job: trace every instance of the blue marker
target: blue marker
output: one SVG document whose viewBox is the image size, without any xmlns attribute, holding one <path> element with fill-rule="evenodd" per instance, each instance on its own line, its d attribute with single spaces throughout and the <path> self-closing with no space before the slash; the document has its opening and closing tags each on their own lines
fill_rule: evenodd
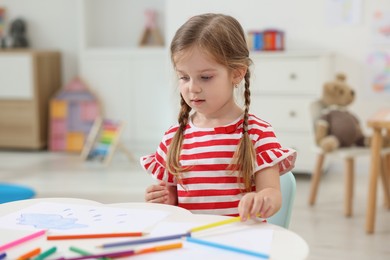
<svg viewBox="0 0 390 260">
<path fill-rule="evenodd" d="M 7 255 L 5 252 L 3 253 L 1 253 L 0 256 L 0 260 L 3 259 L 5 259 Z"/>
<path fill-rule="evenodd" d="M 259 258 L 268 259 L 269 259 L 269 255 L 258 252 L 248 250 L 236 247 L 226 245 L 212 242 L 195 238 L 191 237 L 185 237 L 186 241 L 193 243 L 195 243 L 206 246 L 217 248 L 225 250 L 243 254 L 254 256 Z"/>
</svg>

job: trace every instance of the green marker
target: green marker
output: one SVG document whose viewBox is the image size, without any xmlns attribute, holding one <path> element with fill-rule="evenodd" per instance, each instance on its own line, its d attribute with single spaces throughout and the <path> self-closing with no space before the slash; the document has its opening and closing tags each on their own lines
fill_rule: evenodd
<svg viewBox="0 0 390 260">
<path fill-rule="evenodd" d="M 48 257 L 56 252 L 57 248 L 57 246 L 56 248 L 55 246 L 43 252 L 35 258 L 33 259 L 36 260 L 42 260 Z"/>
<path fill-rule="evenodd" d="M 93 254 L 89 252 L 79 248 L 72 246 L 70 246 L 69 250 L 73 252 L 77 253 L 83 256 L 91 255 Z M 111 258 L 104 257 L 102 258 L 97 258 L 100 260 L 110 260 Z"/>
</svg>

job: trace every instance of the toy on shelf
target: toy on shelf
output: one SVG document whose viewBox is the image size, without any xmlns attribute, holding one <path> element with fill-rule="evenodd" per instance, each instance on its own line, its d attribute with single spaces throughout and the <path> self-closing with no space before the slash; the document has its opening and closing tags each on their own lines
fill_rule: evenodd
<svg viewBox="0 0 390 260">
<path fill-rule="evenodd" d="M 49 138 L 49 150 L 55 151 L 81 152 L 83 148 L 88 135 L 95 121 L 101 114 L 101 108 L 97 98 L 89 89 L 85 83 L 79 78 L 75 78 L 58 93 L 50 102 L 50 115 Z"/>
<path fill-rule="evenodd" d="M 0 8 L 0 48 L 5 48 L 6 46 L 6 42 L 5 33 L 5 20 L 6 12 L 5 8 L 1 7 Z"/>
<path fill-rule="evenodd" d="M 82 160 L 99 160 L 106 164 L 109 164 L 116 149 L 118 148 L 128 156 L 130 160 L 134 161 L 135 160 L 131 152 L 128 151 L 120 142 L 120 137 L 124 127 L 124 123 L 119 120 L 114 120 L 99 118 L 95 120 L 95 121 L 81 154 Z"/>
<path fill-rule="evenodd" d="M 146 21 L 144 30 L 139 43 L 140 46 L 147 46 L 149 45 L 162 46 L 164 45 L 164 41 L 157 26 L 156 22 L 157 14 L 155 10 L 149 9 L 145 11 L 145 13 Z"/>
<path fill-rule="evenodd" d="M 248 46 L 250 50 L 255 51 L 280 51 L 284 50 L 285 46 L 284 45 L 284 32 L 280 30 L 272 29 L 266 29 L 268 30 L 258 31 L 249 31 L 248 34 Z"/>
<path fill-rule="evenodd" d="M 9 31 L 10 33 L 11 42 L 10 47 L 13 48 L 25 48 L 29 47 L 29 42 L 26 35 L 27 35 L 27 24 L 23 19 L 19 18 L 11 22 Z"/>
</svg>

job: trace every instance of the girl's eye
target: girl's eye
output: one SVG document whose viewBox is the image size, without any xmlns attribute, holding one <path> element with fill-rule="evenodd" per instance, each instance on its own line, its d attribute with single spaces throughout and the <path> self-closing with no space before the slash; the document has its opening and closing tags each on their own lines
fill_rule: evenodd
<svg viewBox="0 0 390 260">
<path fill-rule="evenodd" d="M 179 79 L 182 80 L 188 81 L 189 79 L 189 77 L 187 76 L 179 76 Z"/>
<path fill-rule="evenodd" d="M 212 76 L 201 76 L 201 79 L 204 80 L 208 80 L 212 79 Z"/>
</svg>

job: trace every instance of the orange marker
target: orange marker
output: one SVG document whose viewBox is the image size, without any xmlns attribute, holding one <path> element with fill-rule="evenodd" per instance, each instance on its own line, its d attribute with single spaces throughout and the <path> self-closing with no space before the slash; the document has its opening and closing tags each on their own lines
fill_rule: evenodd
<svg viewBox="0 0 390 260">
<path fill-rule="evenodd" d="M 40 248 L 36 248 L 18 257 L 17 260 L 26 260 L 33 257 L 37 255 L 41 252 L 41 249 Z"/>
<path fill-rule="evenodd" d="M 176 243 L 164 245 L 147 248 L 138 250 L 135 250 L 135 254 L 141 254 L 145 253 L 156 252 L 160 251 L 173 249 L 182 248 L 182 243 L 180 242 L 178 243 Z"/>
</svg>

